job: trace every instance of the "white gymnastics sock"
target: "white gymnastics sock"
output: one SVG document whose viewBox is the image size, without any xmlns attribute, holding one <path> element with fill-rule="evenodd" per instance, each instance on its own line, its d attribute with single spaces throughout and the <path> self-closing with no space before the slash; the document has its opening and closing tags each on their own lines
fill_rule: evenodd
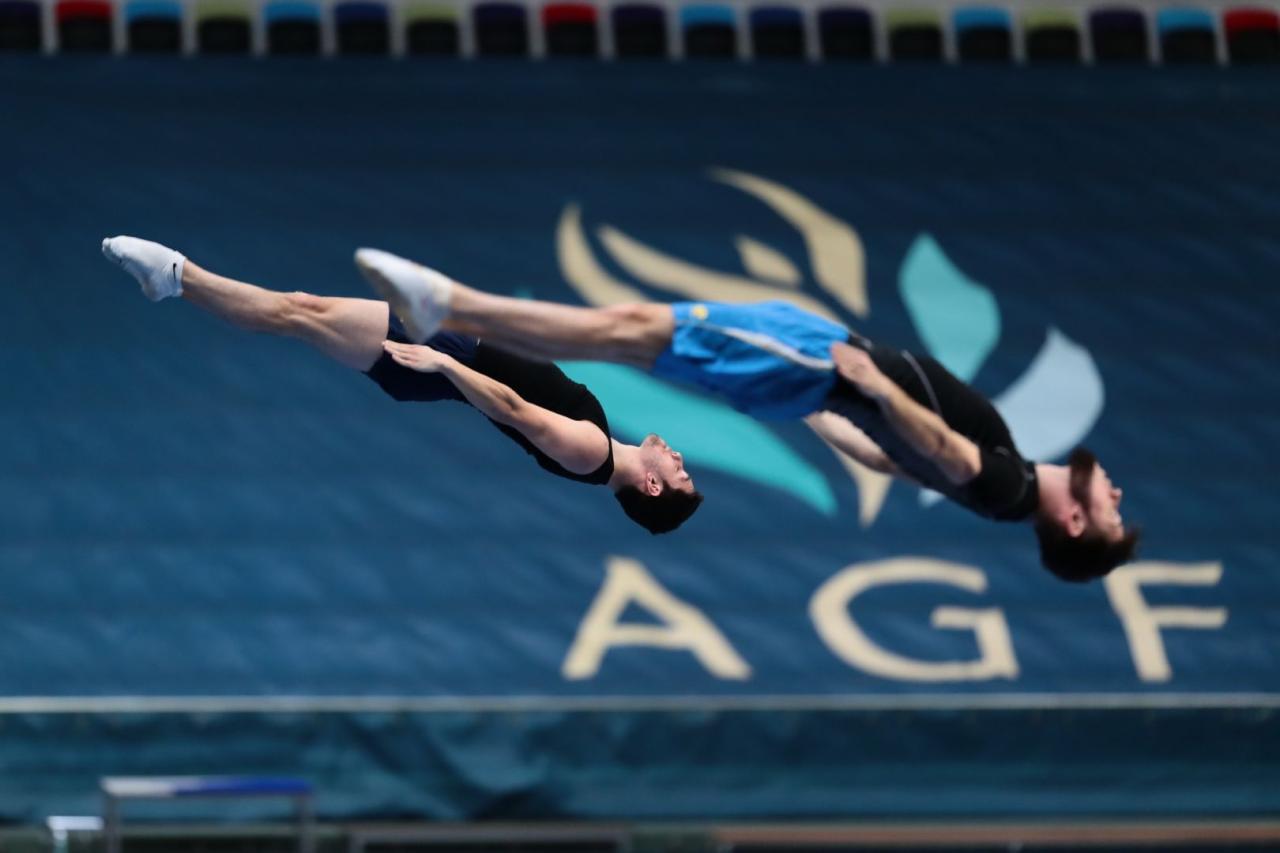
<svg viewBox="0 0 1280 853">
<path fill-rule="evenodd" d="M 355 252 L 356 265 L 373 288 L 391 307 L 403 324 L 410 338 L 420 344 L 436 333 L 447 316 L 454 282 L 439 272 L 384 251 L 362 247 Z"/>
<path fill-rule="evenodd" d="M 127 236 L 118 236 L 102 240 L 102 252 L 107 258 L 114 262 L 138 281 L 144 294 L 152 301 L 182 295 L 182 275 L 186 257 L 180 253 L 154 242 Z"/>
</svg>

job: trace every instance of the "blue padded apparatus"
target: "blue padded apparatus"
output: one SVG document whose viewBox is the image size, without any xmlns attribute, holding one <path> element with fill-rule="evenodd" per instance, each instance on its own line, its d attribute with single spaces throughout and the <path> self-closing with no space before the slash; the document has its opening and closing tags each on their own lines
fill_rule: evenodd
<svg viewBox="0 0 1280 853">
<path fill-rule="evenodd" d="M 734 10 L 728 6 L 705 4 L 684 7 L 680 14 L 686 55 L 690 57 L 731 58 L 737 54 L 737 40 L 736 19 Z"/>
<path fill-rule="evenodd" d="M 321 11 L 318 5 L 300 0 L 277 0 L 264 7 L 263 15 L 266 26 L 266 39 L 268 52 L 275 55 L 314 56 L 321 51 Z M 340 31 L 339 40 L 344 36 Z"/>
<path fill-rule="evenodd" d="M 753 52 L 756 57 L 801 58 L 805 51 L 805 35 L 802 15 L 798 9 L 782 6 L 770 6 L 752 9 L 749 20 Z"/>
<path fill-rule="evenodd" d="M 278 0 L 266 5 L 263 11 L 264 21 L 268 24 L 283 22 L 320 22 L 320 9 L 316 4 L 294 0 Z"/>
<path fill-rule="evenodd" d="M 369 0 L 349 0 L 337 4 L 334 8 L 334 20 L 338 52 L 343 54 L 384 55 L 390 50 L 390 15 L 388 7 L 382 3 Z"/>
<path fill-rule="evenodd" d="M 802 26 L 803 21 L 801 12 L 797 9 L 789 7 L 772 6 L 753 9 L 750 14 L 750 23 L 752 27 L 769 26 Z"/>
<path fill-rule="evenodd" d="M 958 56 L 963 61 L 1009 61 L 1012 57 L 1013 42 L 1011 17 L 1007 10 L 991 7 L 966 7 L 955 10 L 953 18 Z"/>
<path fill-rule="evenodd" d="M 179 4 L 170 0 L 134 0 L 123 9 L 128 50 L 132 53 L 177 54 L 182 48 L 182 10 Z"/>
<path fill-rule="evenodd" d="M 1156 21 L 1161 59 L 1165 64 L 1211 64 L 1218 61 L 1218 49 L 1214 17 L 1205 10 L 1191 8 L 1161 9 L 1157 14 Z"/>
<path fill-rule="evenodd" d="M 242 776 L 240 777 L 219 777 L 197 778 L 175 782 L 170 792 L 173 797 L 195 797 L 215 795 L 286 795 L 297 796 L 313 794 L 314 787 L 309 781 L 290 777 L 270 777 Z"/>
<path fill-rule="evenodd" d="M 996 28 L 1011 29 L 1012 25 L 1011 16 L 1007 10 L 993 7 L 963 7 L 956 10 L 953 15 L 954 28 L 958 31 L 963 31 L 975 28 Z"/>
<path fill-rule="evenodd" d="M 734 27 L 736 23 L 734 10 L 728 6 L 708 4 L 685 6 L 680 11 L 680 19 L 682 26 L 687 28 L 704 25 L 712 25 Z"/>
<path fill-rule="evenodd" d="M 1161 33 L 1186 30 L 1206 30 L 1212 33 L 1215 25 L 1213 16 L 1205 10 L 1192 8 L 1170 8 L 1158 10 L 1156 18 L 1157 29 Z"/>
<path fill-rule="evenodd" d="M 127 4 L 124 9 L 124 20 L 129 23 L 142 19 L 181 21 L 182 9 L 179 3 L 168 0 L 136 0 Z"/>
<path fill-rule="evenodd" d="M 334 8 L 334 15 L 335 23 L 339 25 L 355 22 L 386 22 L 389 18 L 389 11 L 387 6 L 381 3 L 364 0 L 351 0 L 337 4 Z"/>
</svg>

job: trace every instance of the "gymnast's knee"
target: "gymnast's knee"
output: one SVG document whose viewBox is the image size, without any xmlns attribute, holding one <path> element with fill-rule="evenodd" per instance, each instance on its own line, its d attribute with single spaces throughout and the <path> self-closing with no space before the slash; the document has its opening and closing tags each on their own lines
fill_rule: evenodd
<svg viewBox="0 0 1280 853">
<path fill-rule="evenodd" d="M 279 294 L 276 304 L 264 319 L 265 331 L 292 336 L 304 336 L 322 324 L 324 316 L 331 306 L 332 299 L 304 292 L 296 291 Z"/>
<path fill-rule="evenodd" d="M 664 306 L 647 303 L 626 303 L 599 309 L 605 318 L 606 340 L 601 342 L 618 354 L 647 354 L 655 345 L 660 352 L 664 339 L 670 336 L 669 322 L 663 319 L 670 311 Z"/>
</svg>

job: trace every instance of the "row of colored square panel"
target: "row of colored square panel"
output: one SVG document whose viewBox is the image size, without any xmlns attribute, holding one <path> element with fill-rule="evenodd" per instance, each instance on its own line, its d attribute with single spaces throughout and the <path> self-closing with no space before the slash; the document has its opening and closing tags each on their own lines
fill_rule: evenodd
<svg viewBox="0 0 1280 853">
<path fill-rule="evenodd" d="M 799 6 L 753 5 L 550 2 L 532 7 L 504 0 L 332 0 L 320 4 L 302 0 L 128 0 L 118 7 L 105 0 L 0 0 L 0 50 L 25 51 L 314 55 L 323 54 L 382 54 L 506 56 L 723 57 L 1062 62 L 1256 63 L 1280 61 L 1280 16 L 1273 6 L 1226 8 L 1220 14 L 1181 5 L 1156 9 L 1111 5 L 1050 8 L 1036 1 L 1019 7 L 962 5 L 945 8 L 866 7 L 832 2 Z"/>
</svg>

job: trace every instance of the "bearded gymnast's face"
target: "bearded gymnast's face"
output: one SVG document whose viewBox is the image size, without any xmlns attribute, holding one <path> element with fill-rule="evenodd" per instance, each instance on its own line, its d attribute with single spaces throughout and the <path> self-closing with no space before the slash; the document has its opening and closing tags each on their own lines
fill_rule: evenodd
<svg viewBox="0 0 1280 853">
<path fill-rule="evenodd" d="M 684 467 L 682 454 L 670 447 L 659 435 L 650 434 L 643 440 L 641 447 L 647 452 L 646 457 L 649 463 L 662 480 L 665 487 L 691 494 L 695 491 L 693 480 Z"/>
<path fill-rule="evenodd" d="M 1122 490 L 1114 485 L 1106 471 L 1091 452 L 1083 448 L 1077 448 L 1069 458 L 1071 496 L 1081 504 L 1085 514 L 1087 531 L 1095 533 L 1110 542 L 1119 542 L 1126 534 L 1119 508 L 1123 495 Z"/>
</svg>

